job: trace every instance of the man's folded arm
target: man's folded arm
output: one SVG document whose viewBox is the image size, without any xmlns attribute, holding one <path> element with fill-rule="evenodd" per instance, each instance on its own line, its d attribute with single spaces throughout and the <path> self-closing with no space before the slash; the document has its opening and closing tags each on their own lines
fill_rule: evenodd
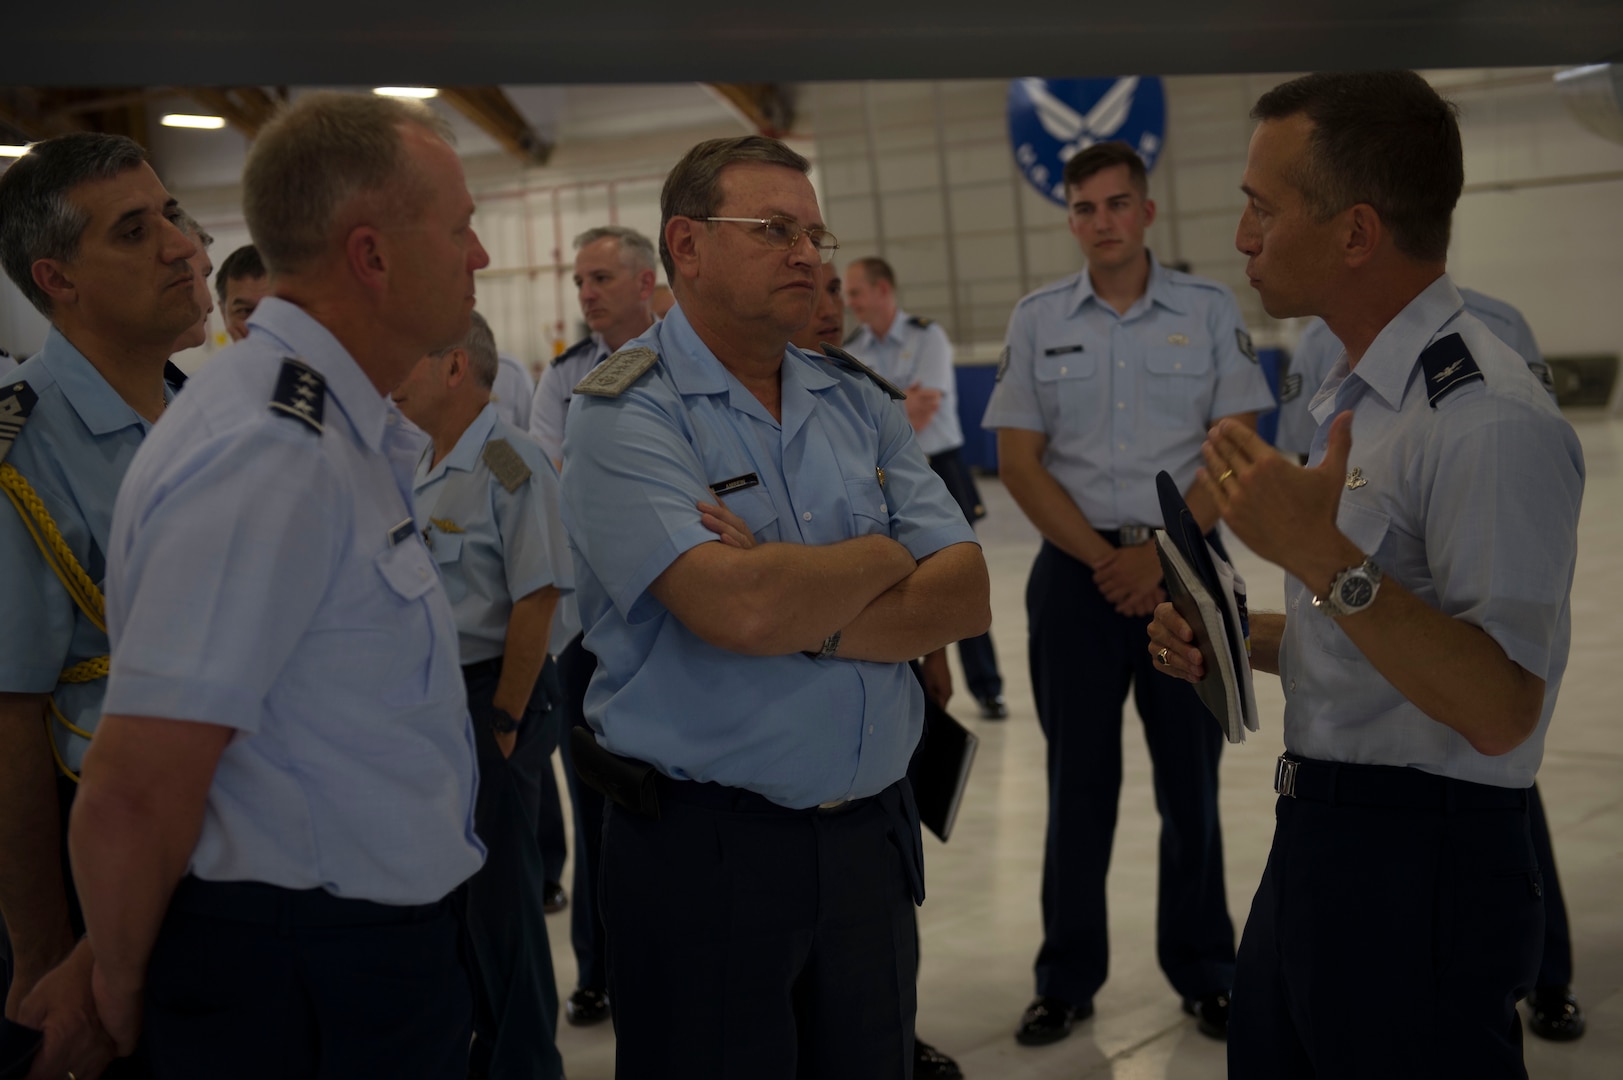
<svg viewBox="0 0 1623 1080">
<path fill-rule="evenodd" d="M 838 655 L 844 658 L 896 664 L 914 659 L 948 644 L 985 633 L 991 625 L 989 577 L 982 552 L 977 543 L 955 543 L 920 560 L 917 570 L 876 598 L 843 630 Z"/>
</svg>

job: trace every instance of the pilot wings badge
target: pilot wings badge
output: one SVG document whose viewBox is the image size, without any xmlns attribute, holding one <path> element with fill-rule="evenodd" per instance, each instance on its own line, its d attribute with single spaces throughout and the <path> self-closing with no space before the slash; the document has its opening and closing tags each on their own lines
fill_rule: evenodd
<svg viewBox="0 0 1623 1080">
<path fill-rule="evenodd" d="M 1364 476 L 1360 467 L 1354 467 L 1346 476 L 1345 486 L 1347 490 L 1356 490 L 1365 486 L 1368 482 Z"/>
</svg>

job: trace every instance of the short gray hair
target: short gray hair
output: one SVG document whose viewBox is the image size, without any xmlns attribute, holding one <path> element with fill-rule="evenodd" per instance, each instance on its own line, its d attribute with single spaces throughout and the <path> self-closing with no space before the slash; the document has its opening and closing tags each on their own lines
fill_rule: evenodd
<svg viewBox="0 0 1623 1080">
<path fill-rule="evenodd" d="M 674 283 L 676 277 L 674 263 L 665 238 L 666 227 L 672 217 L 704 218 L 715 215 L 721 204 L 720 176 L 725 168 L 733 164 L 755 163 L 777 165 L 795 169 L 806 175 L 810 170 L 810 162 L 779 140 L 759 135 L 706 140 L 690 149 L 667 176 L 662 189 L 659 251 L 668 279 Z"/>
<path fill-rule="evenodd" d="M 467 334 L 459 341 L 430 355 L 441 357 L 448 355 L 452 350 L 460 348 L 467 352 L 470 362 L 470 368 L 479 384 L 487 389 L 493 388 L 499 369 L 499 358 L 493 331 L 484 317 L 475 310 L 471 315 L 470 328 Z"/>
<path fill-rule="evenodd" d="M 656 266 L 656 253 L 653 243 L 638 231 L 624 226 L 608 225 L 591 228 L 577 236 L 574 241 L 574 247 L 577 251 L 600 240 L 613 238 L 618 241 L 621 258 L 625 265 L 635 270 L 654 270 Z"/>
<path fill-rule="evenodd" d="M 178 211 L 180 219 L 178 225 L 185 234 L 195 239 L 200 246 L 206 250 L 211 247 L 215 238 L 205 230 L 186 209 L 182 208 Z"/>
<path fill-rule="evenodd" d="M 69 262 L 76 257 L 90 215 L 70 201 L 68 193 L 83 183 L 111 179 L 148 161 L 146 152 L 139 144 L 123 136 L 89 133 L 75 133 L 37 142 L 0 176 L 0 259 L 10 279 L 37 310 L 50 319 L 50 297 L 33 281 L 32 265 L 43 258 Z"/>
<path fill-rule="evenodd" d="M 454 138 L 448 125 L 423 103 L 376 95 L 324 91 L 308 94 L 274 118 L 259 134 L 249 152 L 242 183 L 245 218 L 254 243 L 271 275 L 301 271 L 327 250 L 338 213 L 356 196 L 371 195 L 381 200 L 382 224 L 410 215 L 432 196 L 427 182 L 408 155 L 400 128 L 414 125 L 452 144 Z"/>
</svg>

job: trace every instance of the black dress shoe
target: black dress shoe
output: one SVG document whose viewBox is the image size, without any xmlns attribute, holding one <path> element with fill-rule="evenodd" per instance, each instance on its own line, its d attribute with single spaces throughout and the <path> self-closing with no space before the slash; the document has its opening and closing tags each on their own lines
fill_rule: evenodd
<svg viewBox="0 0 1623 1080">
<path fill-rule="evenodd" d="M 600 989 L 583 987 L 577 989 L 571 994 L 566 1003 L 566 1018 L 571 1025 L 584 1027 L 598 1024 L 610 1016 L 610 1004 L 606 992 Z"/>
<path fill-rule="evenodd" d="M 568 896 L 561 883 L 549 881 L 544 884 L 543 895 L 543 909 L 546 914 L 554 914 L 566 909 L 568 902 Z"/>
<path fill-rule="evenodd" d="M 992 694 L 978 697 L 982 719 L 997 720 L 1006 719 L 1009 715 L 1005 700 L 1002 694 Z"/>
<path fill-rule="evenodd" d="M 1217 992 L 1198 999 L 1184 999 L 1183 1008 L 1187 1014 L 1196 1017 L 1198 1030 L 1209 1037 L 1220 1040 L 1227 1039 L 1230 1005 L 1229 995 L 1225 992 Z"/>
<path fill-rule="evenodd" d="M 955 1061 L 929 1044 L 915 1038 L 915 1060 L 913 1076 L 915 1080 L 963 1080 L 963 1073 Z"/>
<path fill-rule="evenodd" d="M 1044 1045 L 1058 1041 L 1069 1035 L 1075 1022 L 1090 1017 L 1093 1013 L 1091 1002 L 1079 1007 L 1074 1007 L 1063 1001 L 1050 997 L 1038 997 L 1028 1007 L 1023 1014 L 1015 1036 L 1020 1044 L 1030 1046 Z"/>
<path fill-rule="evenodd" d="M 1584 1034 L 1586 1023 L 1583 1011 L 1569 986 L 1538 986 L 1526 999 L 1531 1015 L 1529 1026 L 1535 1035 L 1550 1041 L 1574 1041 Z"/>
</svg>

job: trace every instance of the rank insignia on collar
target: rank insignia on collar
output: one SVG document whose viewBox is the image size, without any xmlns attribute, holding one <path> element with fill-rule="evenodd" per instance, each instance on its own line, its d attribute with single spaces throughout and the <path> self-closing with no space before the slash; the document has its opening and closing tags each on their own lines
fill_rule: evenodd
<svg viewBox="0 0 1623 1080">
<path fill-rule="evenodd" d="M 27 382 L 20 381 L 0 390 L 0 461 L 3 461 L 37 403 L 37 396 Z"/>
<path fill-rule="evenodd" d="M 886 474 L 884 468 L 881 466 L 876 468 L 876 475 L 878 483 L 883 489 L 886 481 Z"/>
<path fill-rule="evenodd" d="M 1360 467 L 1354 467 L 1346 476 L 1345 486 L 1347 490 L 1356 490 L 1365 486 L 1368 482 L 1364 476 Z"/>
<path fill-rule="evenodd" d="M 301 361 L 293 358 L 284 358 L 269 409 L 303 422 L 320 435 L 323 430 L 325 381 L 323 376 Z"/>
</svg>

